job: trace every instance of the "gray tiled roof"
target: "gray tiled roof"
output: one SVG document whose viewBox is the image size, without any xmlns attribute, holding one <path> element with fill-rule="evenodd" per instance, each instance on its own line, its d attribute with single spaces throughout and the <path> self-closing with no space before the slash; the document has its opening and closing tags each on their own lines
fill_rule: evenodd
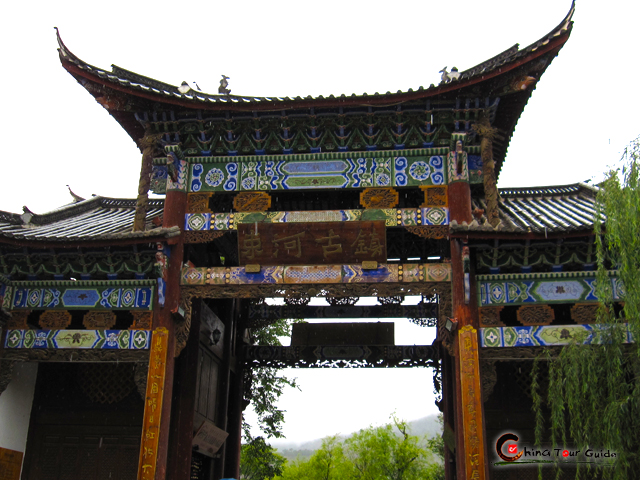
<svg viewBox="0 0 640 480">
<path fill-rule="evenodd" d="M 128 240 L 126 239 L 169 237 L 179 235 L 179 228 L 158 228 L 152 223 L 153 218 L 162 216 L 164 200 L 150 200 L 146 230 L 142 232 L 132 232 L 136 200 L 106 198 L 97 196 L 87 200 L 65 206 L 51 212 L 32 215 L 28 214 L 20 215 L 0 211 L 0 240 L 5 239 L 34 241 L 65 241 Z"/>
<path fill-rule="evenodd" d="M 114 65 L 110 71 L 93 66 L 83 61 L 73 54 L 65 45 L 58 34 L 59 49 L 61 60 L 75 65 L 82 70 L 118 86 L 157 96 L 159 101 L 168 100 L 193 102 L 198 106 L 220 104 L 229 106 L 247 104 L 245 105 L 268 104 L 277 108 L 284 108 L 281 104 L 286 103 L 293 108 L 298 103 L 307 103 L 311 101 L 321 101 L 354 97 L 360 101 L 364 99 L 371 100 L 378 97 L 384 102 L 388 101 L 389 96 L 403 95 L 415 93 L 413 89 L 403 92 L 380 94 L 344 95 L 324 97 L 320 96 L 315 98 L 311 96 L 290 98 L 286 97 L 265 97 L 209 94 L 196 90 L 190 90 L 185 93 L 180 93 L 177 87 L 133 72 Z M 569 12 L 559 25 L 546 35 L 521 51 L 518 44 L 491 58 L 471 68 L 460 73 L 458 80 L 448 83 L 442 83 L 438 86 L 432 85 L 427 88 L 419 87 L 417 92 L 427 96 L 441 92 L 442 87 L 450 88 L 458 85 L 462 87 L 469 81 L 488 74 L 497 70 L 504 65 L 517 61 L 545 46 L 553 39 L 569 32 L 572 26 L 572 17 L 576 7 L 574 1 Z"/>
<path fill-rule="evenodd" d="M 495 228 L 488 224 L 484 215 L 480 218 L 480 222 L 474 220 L 470 225 L 464 224 L 460 225 L 455 222 L 450 223 L 452 233 L 471 232 L 500 233 L 531 233 L 544 235 L 560 233 L 590 233 L 593 229 L 593 220 L 596 208 L 596 197 L 598 189 L 582 183 L 571 185 L 543 187 L 509 188 L 499 189 L 501 199 L 499 203 L 499 216 L 501 223 Z M 486 209 L 484 198 L 474 198 L 472 202 L 472 208 Z"/>
</svg>

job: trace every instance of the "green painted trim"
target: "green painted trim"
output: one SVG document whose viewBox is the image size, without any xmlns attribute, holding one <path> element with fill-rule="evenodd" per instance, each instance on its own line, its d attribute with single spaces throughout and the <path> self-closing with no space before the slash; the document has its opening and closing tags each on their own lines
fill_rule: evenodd
<svg viewBox="0 0 640 480">
<path fill-rule="evenodd" d="M 485 275 L 477 275 L 476 280 L 480 282 L 486 282 L 506 280 L 537 280 L 541 279 L 572 278 L 595 277 L 597 273 L 594 269 L 593 271 L 552 272 L 519 274 L 507 274 Z M 618 270 L 609 270 L 607 273 L 609 277 L 618 277 Z"/>
</svg>

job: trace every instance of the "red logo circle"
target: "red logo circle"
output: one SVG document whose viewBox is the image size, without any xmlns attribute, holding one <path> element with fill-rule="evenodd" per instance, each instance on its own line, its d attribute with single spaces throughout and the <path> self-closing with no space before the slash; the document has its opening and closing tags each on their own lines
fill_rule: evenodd
<svg viewBox="0 0 640 480">
<path fill-rule="evenodd" d="M 569 456 L 569 452 L 568 450 L 564 450 L 562 453 L 563 457 L 567 457 Z"/>
</svg>

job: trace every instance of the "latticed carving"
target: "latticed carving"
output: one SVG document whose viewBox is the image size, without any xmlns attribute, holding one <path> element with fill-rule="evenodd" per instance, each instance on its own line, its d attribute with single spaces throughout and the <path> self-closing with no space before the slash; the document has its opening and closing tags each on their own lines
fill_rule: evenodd
<svg viewBox="0 0 640 480">
<path fill-rule="evenodd" d="M 595 323 L 597 319 L 597 312 L 599 308 L 597 304 L 575 304 L 571 309 L 571 316 L 572 320 L 578 324 L 588 324 Z"/>
<path fill-rule="evenodd" d="M 484 402 L 486 402 L 492 393 L 496 383 L 497 383 L 497 375 L 496 364 L 497 360 L 480 360 L 480 371 L 482 387 L 483 397 Z"/>
<path fill-rule="evenodd" d="M 420 186 L 424 193 L 424 202 L 421 206 L 421 208 L 436 207 L 444 207 L 448 206 L 448 202 L 447 187 L 445 186 Z"/>
<path fill-rule="evenodd" d="M 327 297 L 326 300 L 330 305 L 335 307 L 338 306 L 354 306 L 358 301 L 360 297 Z"/>
<path fill-rule="evenodd" d="M 136 385 L 134 381 L 134 367 L 130 364 L 112 364 L 90 363 L 81 365 L 78 379 L 83 392 L 93 403 L 108 404 L 116 403 L 124 399 L 128 396 L 136 389 Z"/>
<path fill-rule="evenodd" d="M 131 311 L 134 319 L 133 325 L 129 328 L 132 330 L 150 330 L 152 327 L 153 312 L 147 311 Z"/>
<path fill-rule="evenodd" d="M 7 322 L 7 329 L 28 329 L 30 328 L 27 322 L 28 317 L 32 310 L 17 310 L 11 312 L 11 316 Z"/>
<path fill-rule="evenodd" d="M 383 305 L 401 305 L 404 300 L 404 296 L 379 296 L 377 299 L 380 304 Z"/>
<path fill-rule="evenodd" d="M 284 302 L 289 306 L 296 306 L 296 307 L 308 305 L 310 301 L 310 297 L 302 295 L 288 295 L 284 297 Z"/>
<path fill-rule="evenodd" d="M 134 375 L 133 379 L 140 397 L 144 400 L 146 399 L 146 393 L 148 370 L 148 363 L 136 363 L 134 369 Z"/>
<path fill-rule="evenodd" d="M 506 325 L 500 321 L 500 313 L 504 307 L 480 307 L 479 310 L 479 319 L 481 327 L 503 327 Z"/>
<path fill-rule="evenodd" d="M 398 205 L 399 195 L 395 189 L 391 188 L 368 188 L 360 193 L 360 203 L 364 208 L 371 209 L 383 209 L 392 208 Z"/>
<path fill-rule="evenodd" d="M 517 319 L 522 325 L 529 326 L 549 325 L 555 318 L 554 310 L 548 305 L 534 305 L 530 306 L 521 306 L 517 312 Z"/>
<path fill-rule="evenodd" d="M 185 243 L 191 244 L 198 243 L 206 243 L 211 241 L 224 235 L 225 231 L 211 230 L 202 230 L 198 231 L 188 231 L 184 232 L 185 238 Z"/>
<path fill-rule="evenodd" d="M 447 238 L 449 234 L 449 225 L 433 225 L 431 226 L 406 226 L 405 228 L 411 233 L 417 235 L 422 238 L 429 239 L 438 239 Z"/>
<path fill-rule="evenodd" d="M 71 315 L 68 311 L 64 310 L 50 310 L 42 313 L 39 318 L 39 324 L 42 329 L 57 330 L 66 328 L 70 325 L 71 321 Z"/>
<path fill-rule="evenodd" d="M 187 206 L 186 213 L 213 213 L 209 207 L 209 200 L 213 193 L 190 193 L 187 197 Z"/>
<path fill-rule="evenodd" d="M 115 326 L 116 322 L 116 314 L 112 311 L 108 310 L 106 311 L 91 311 L 84 315 L 83 320 L 83 324 L 87 329 L 91 329 L 104 330 L 111 329 Z"/>
<path fill-rule="evenodd" d="M 265 192 L 241 192 L 234 197 L 233 204 L 234 209 L 239 212 L 259 212 L 268 210 L 271 206 L 271 196 Z"/>
</svg>

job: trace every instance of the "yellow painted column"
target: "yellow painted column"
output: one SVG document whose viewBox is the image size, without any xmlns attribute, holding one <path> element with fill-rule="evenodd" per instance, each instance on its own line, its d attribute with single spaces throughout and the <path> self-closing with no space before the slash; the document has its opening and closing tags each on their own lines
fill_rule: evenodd
<svg viewBox="0 0 640 480">
<path fill-rule="evenodd" d="M 165 376 L 168 350 L 168 330 L 162 326 L 153 331 L 151 342 L 147 383 L 139 464 L 138 480 L 151 480 L 155 478 L 161 420 L 161 416 L 164 393 Z M 165 421 L 169 421 L 168 417 Z"/>
<path fill-rule="evenodd" d="M 461 328 L 458 333 L 458 343 L 460 359 L 460 379 L 464 443 L 466 479 L 485 480 L 485 445 L 483 434 L 482 402 L 479 365 L 478 342 L 478 332 L 470 324 Z"/>
</svg>

